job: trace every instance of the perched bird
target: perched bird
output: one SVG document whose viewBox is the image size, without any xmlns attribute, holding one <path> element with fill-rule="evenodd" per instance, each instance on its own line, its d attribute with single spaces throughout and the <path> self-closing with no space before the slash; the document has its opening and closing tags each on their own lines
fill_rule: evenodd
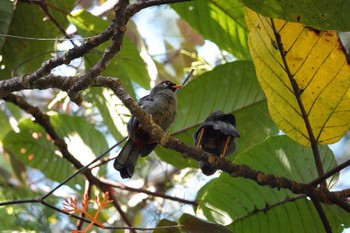
<svg viewBox="0 0 350 233">
<path fill-rule="evenodd" d="M 226 114 L 221 111 L 215 111 L 200 126 L 194 135 L 195 144 L 197 148 L 200 148 L 204 151 L 212 154 L 218 157 L 222 158 L 234 152 L 236 148 L 235 138 L 240 136 L 238 131 L 236 129 L 236 123 L 234 115 L 230 114 Z M 200 162 L 200 167 L 203 173 L 208 176 L 215 173 L 217 169 L 211 167 L 208 163 L 204 162 Z"/>
<path fill-rule="evenodd" d="M 144 157 L 151 153 L 158 143 L 142 128 L 138 120 L 133 115 L 127 125 L 129 138 L 114 162 L 114 168 L 119 171 L 122 178 L 131 178 L 134 172 L 137 160 L 140 155 Z M 165 132 L 174 121 L 176 117 L 176 100 L 175 91 L 183 86 L 174 84 L 170 81 L 163 81 L 158 84 L 151 90 L 150 94 L 143 97 L 137 102 L 144 111 L 152 115 L 153 121 L 161 127 Z"/>
</svg>

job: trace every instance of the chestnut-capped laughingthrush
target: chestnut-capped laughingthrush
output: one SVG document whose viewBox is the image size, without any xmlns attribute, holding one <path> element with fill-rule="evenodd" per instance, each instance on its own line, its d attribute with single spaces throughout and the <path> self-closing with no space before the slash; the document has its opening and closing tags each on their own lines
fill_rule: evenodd
<svg viewBox="0 0 350 233">
<path fill-rule="evenodd" d="M 200 126 L 194 135 L 195 143 L 196 147 L 200 148 L 204 151 L 212 154 L 218 157 L 222 158 L 234 152 L 236 148 L 235 138 L 239 137 L 239 133 L 236 129 L 236 123 L 234 115 L 230 114 L 226 114 L 221 111 L 215 111 Z M 205 175 L 211 175 L 215 173 L 217 169 L 212 167 L 206 162 L 200 162 L 200 167 L 202 171 Z"/>
<path fill-rule="evenodd" d="M 114 168 L 119 171 L 122 178 L 131 178 L 133 174 L 139 155 L 145 156 L 151 153 L 158 143 L 143 129 L 137 119 L 133 115 L 127 125 L 129 138 L 117 157 L 114 162 Z M 158 84 L 151 90 L 150 94 L 143 97 L 137 102 L 144 111 L 152 115 L 153 121 L 161 127 L 165 132 L 174 121 L 176 117 L 176 101 L 175 90 L 183 86 L 177 85 L 169 81 L 163 81 Z"/>
</svg>

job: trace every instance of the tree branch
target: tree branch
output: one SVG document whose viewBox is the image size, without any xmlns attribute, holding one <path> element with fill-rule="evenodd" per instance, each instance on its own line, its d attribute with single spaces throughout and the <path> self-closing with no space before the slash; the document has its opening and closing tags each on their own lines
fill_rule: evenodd
<svg viewBox="0 0 350 233">
<path fill-rule="evenodd" d="M 316 186 L 320 183 L 324 181 L 333 175 L 334 175 L 339 172 L 343 169 L 349 166 L 350 166 L 350 159 L 335 167 L 329 171 L 327 172 L 323 175 L 310 182 L 311 185 Z"/>
<path fill-rule="evenodd" d="M 79 105 L 81 104 L 82 100 L 79 96 L 79 92 L 87 88 L 93 83 L 93 79 L 97 77 L 101 72 L 105 70 L 110 60 L 120 51 L 125 31 L 126 31 L 126 25 L 127 21 L 125 16 L 127 7 L 129 4 L 129 0 L 119 0 L 115 7 L 115 13 L 116 17 L 114 19 L 112 24 L 113 26 L 113 34 L 112 43 L 108 46 L 100 59 L 93 67 L 88 70 L 87 74 L 82 76 L 79 80 L 73 84 L 68 91 L 68 95 L 70 96 L 71 100 Z"/>
<path fill-rule="evenodd" d="M 315 192 L 311 191 L 310 192 L 310 197 L 315 208 L 321 220 L 325 230 L 328 233 L 332 233 L 332 230 L 330 224 L 324 211 L 316 195 L 312 194 Z"/>
<path fill-rule="evenodd" d="M 141 123 L 146 131 L 148 132 L 165 147 L 172 149 L 181 153 L 183 157 L 189 157 L 198 161 L 206 161 L 207 163 L 209 157 L 212 165 L 231 175 L 233 177 L 241 177 L 253 180 L 258 184 L 264 186 L 268 185 L 273 188 L 281 188 L 288 189 L 296 194 L 308 194 L 311 184 L 304 184 L 289 180 L 283 177 L 279 177 L 254 170 L 245 165 L 241 165 L 233 164 L 229 161 L 225 159 L 220 159 L 198 149 L 191 147 L 177 139 L 173 138 L 169 134 L 164 132 L 158 125 L 153 122 L 152 118 L 149 114 L 145 113 L 125 90 L 120 82 L 117 78 L 104 76 L 97 76 L 91 86 L 102 86 L 111 88 L 130 111 Z M 75 82 L 77 77 L 70 77 L 56 76 L 52 74 L 37 80 L 27 87 L 28 89 L 35 88 L 39 89 L 56 88 L 63 90 L 68 90 L 70 85 Z M 322 190 L 314 188 L 321 202 L 328 203 L 335 203 L 334 200 L 337 199 L 336 193 L 329 192 L 328 190 Z M 13 85 L 12 89 L 20 89 L 23 85 L 21 79 L 14 79 L 11 83 L 7 83 Z M 347 208 L 343 201 L 340 200 L 336 203 L 342 203 L 343 207 L 342 208 L 350 212 Z M 5 86 L 1 84 L 5 81 L 0 81 L 0 90 Z M 4 85 L 10 89 L 12 88 L 8 85 Z"/>
<path fill-rule="evenodd" d="M 67 144 L 65 142 L 56 132 L 50 122 L 49 116 L 43 113 L 37 108 L 31 105 L 25 101 L 22 97 L 11 94 L 7 95 L 9 96 L 3 98 L 3 99 L 12 103 L 18 106 L 25 111 L 30 114 L 35 118 L 36 123 L 42 126 L 52 139 L 54 144 L 55 144 L 62 154 L 63 157 L 73 164 L 76 169 L 84 169 L 84 167 L 68 150 Z M 132 227 L 131 221 L 129 220 L 117 201 L 118 199 L 115 194 L 115 193 L 109 186 L 102 182 L 93 175 L 92 176 L 91 170 L 86 169 L 82 172 L 87 179 L 92 185 L 96 185 L 102 192 L 108 191 L 111 195 L 111 200 L 113 200 L 113 204 L 118 211 L 124 221 L 127 225 Z M 39 200 L 43 200 L 50 195 L 45 195 Z"/>
<path fill-rule="evenodd" d="M 184 199 L 171 196 L 161 193 L 153 192 L 145 189 L 139 188 L 135 188 L 127 186 L 118 182 L 107 180 L 101 179 L 101 181 L 112 187 L 118 188 L 122 190 L 125 190 L 138 193 L 143 193 L 147 194 L 151 196 L 160 197 L 164 199 L 166 199 L 179 202 L 180 203 L 189 204 L 195 206 L 199 204 L 195 201 L 186 200 Z"/>
<path fill-rule="evenodd" d="M 130 18 L 130 17 L 134 15 L 143 9 L 153 6 L 155 6 L 167 4 L 178 3 L 191 1 L 193 0 L 145 0 L 140 0 L 135 3 L 131 5 L 127 8 L 126 17 L 127 22 Z"/>
</svg>

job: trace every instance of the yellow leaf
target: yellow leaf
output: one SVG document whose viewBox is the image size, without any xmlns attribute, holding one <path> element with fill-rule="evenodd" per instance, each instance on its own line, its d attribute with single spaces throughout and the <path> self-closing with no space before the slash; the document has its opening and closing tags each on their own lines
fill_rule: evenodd
<svg viewBox="0 0 350 233">
<path fill-rule="evenodd" d="M 267 97 L 270 115 L 281 130 L 294 140 L 303 145 L 309 145 L 312 141 L 323 144 L 329 144 L 337 141 L 350 129 L 350 67 L 336 31 L 319 31 L 297 23 L 292 23 L 277 19 L 267 18 L 248 9 L 246 13 L 246 19 L 249 30 L 249 47 L 255 66 L 258 79 Z"/>
</svg>

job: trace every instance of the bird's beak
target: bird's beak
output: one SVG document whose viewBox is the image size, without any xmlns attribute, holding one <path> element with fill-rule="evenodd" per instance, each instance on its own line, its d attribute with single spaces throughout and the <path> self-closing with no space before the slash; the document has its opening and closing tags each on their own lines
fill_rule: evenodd
<svg viewBox="0 0 350 233">
<path fill-rule="evenodd" d="M 177 89 L 182 88 L 184 86 L 182 85 L 173 85 L 172 88 Z"/>
</svg>

